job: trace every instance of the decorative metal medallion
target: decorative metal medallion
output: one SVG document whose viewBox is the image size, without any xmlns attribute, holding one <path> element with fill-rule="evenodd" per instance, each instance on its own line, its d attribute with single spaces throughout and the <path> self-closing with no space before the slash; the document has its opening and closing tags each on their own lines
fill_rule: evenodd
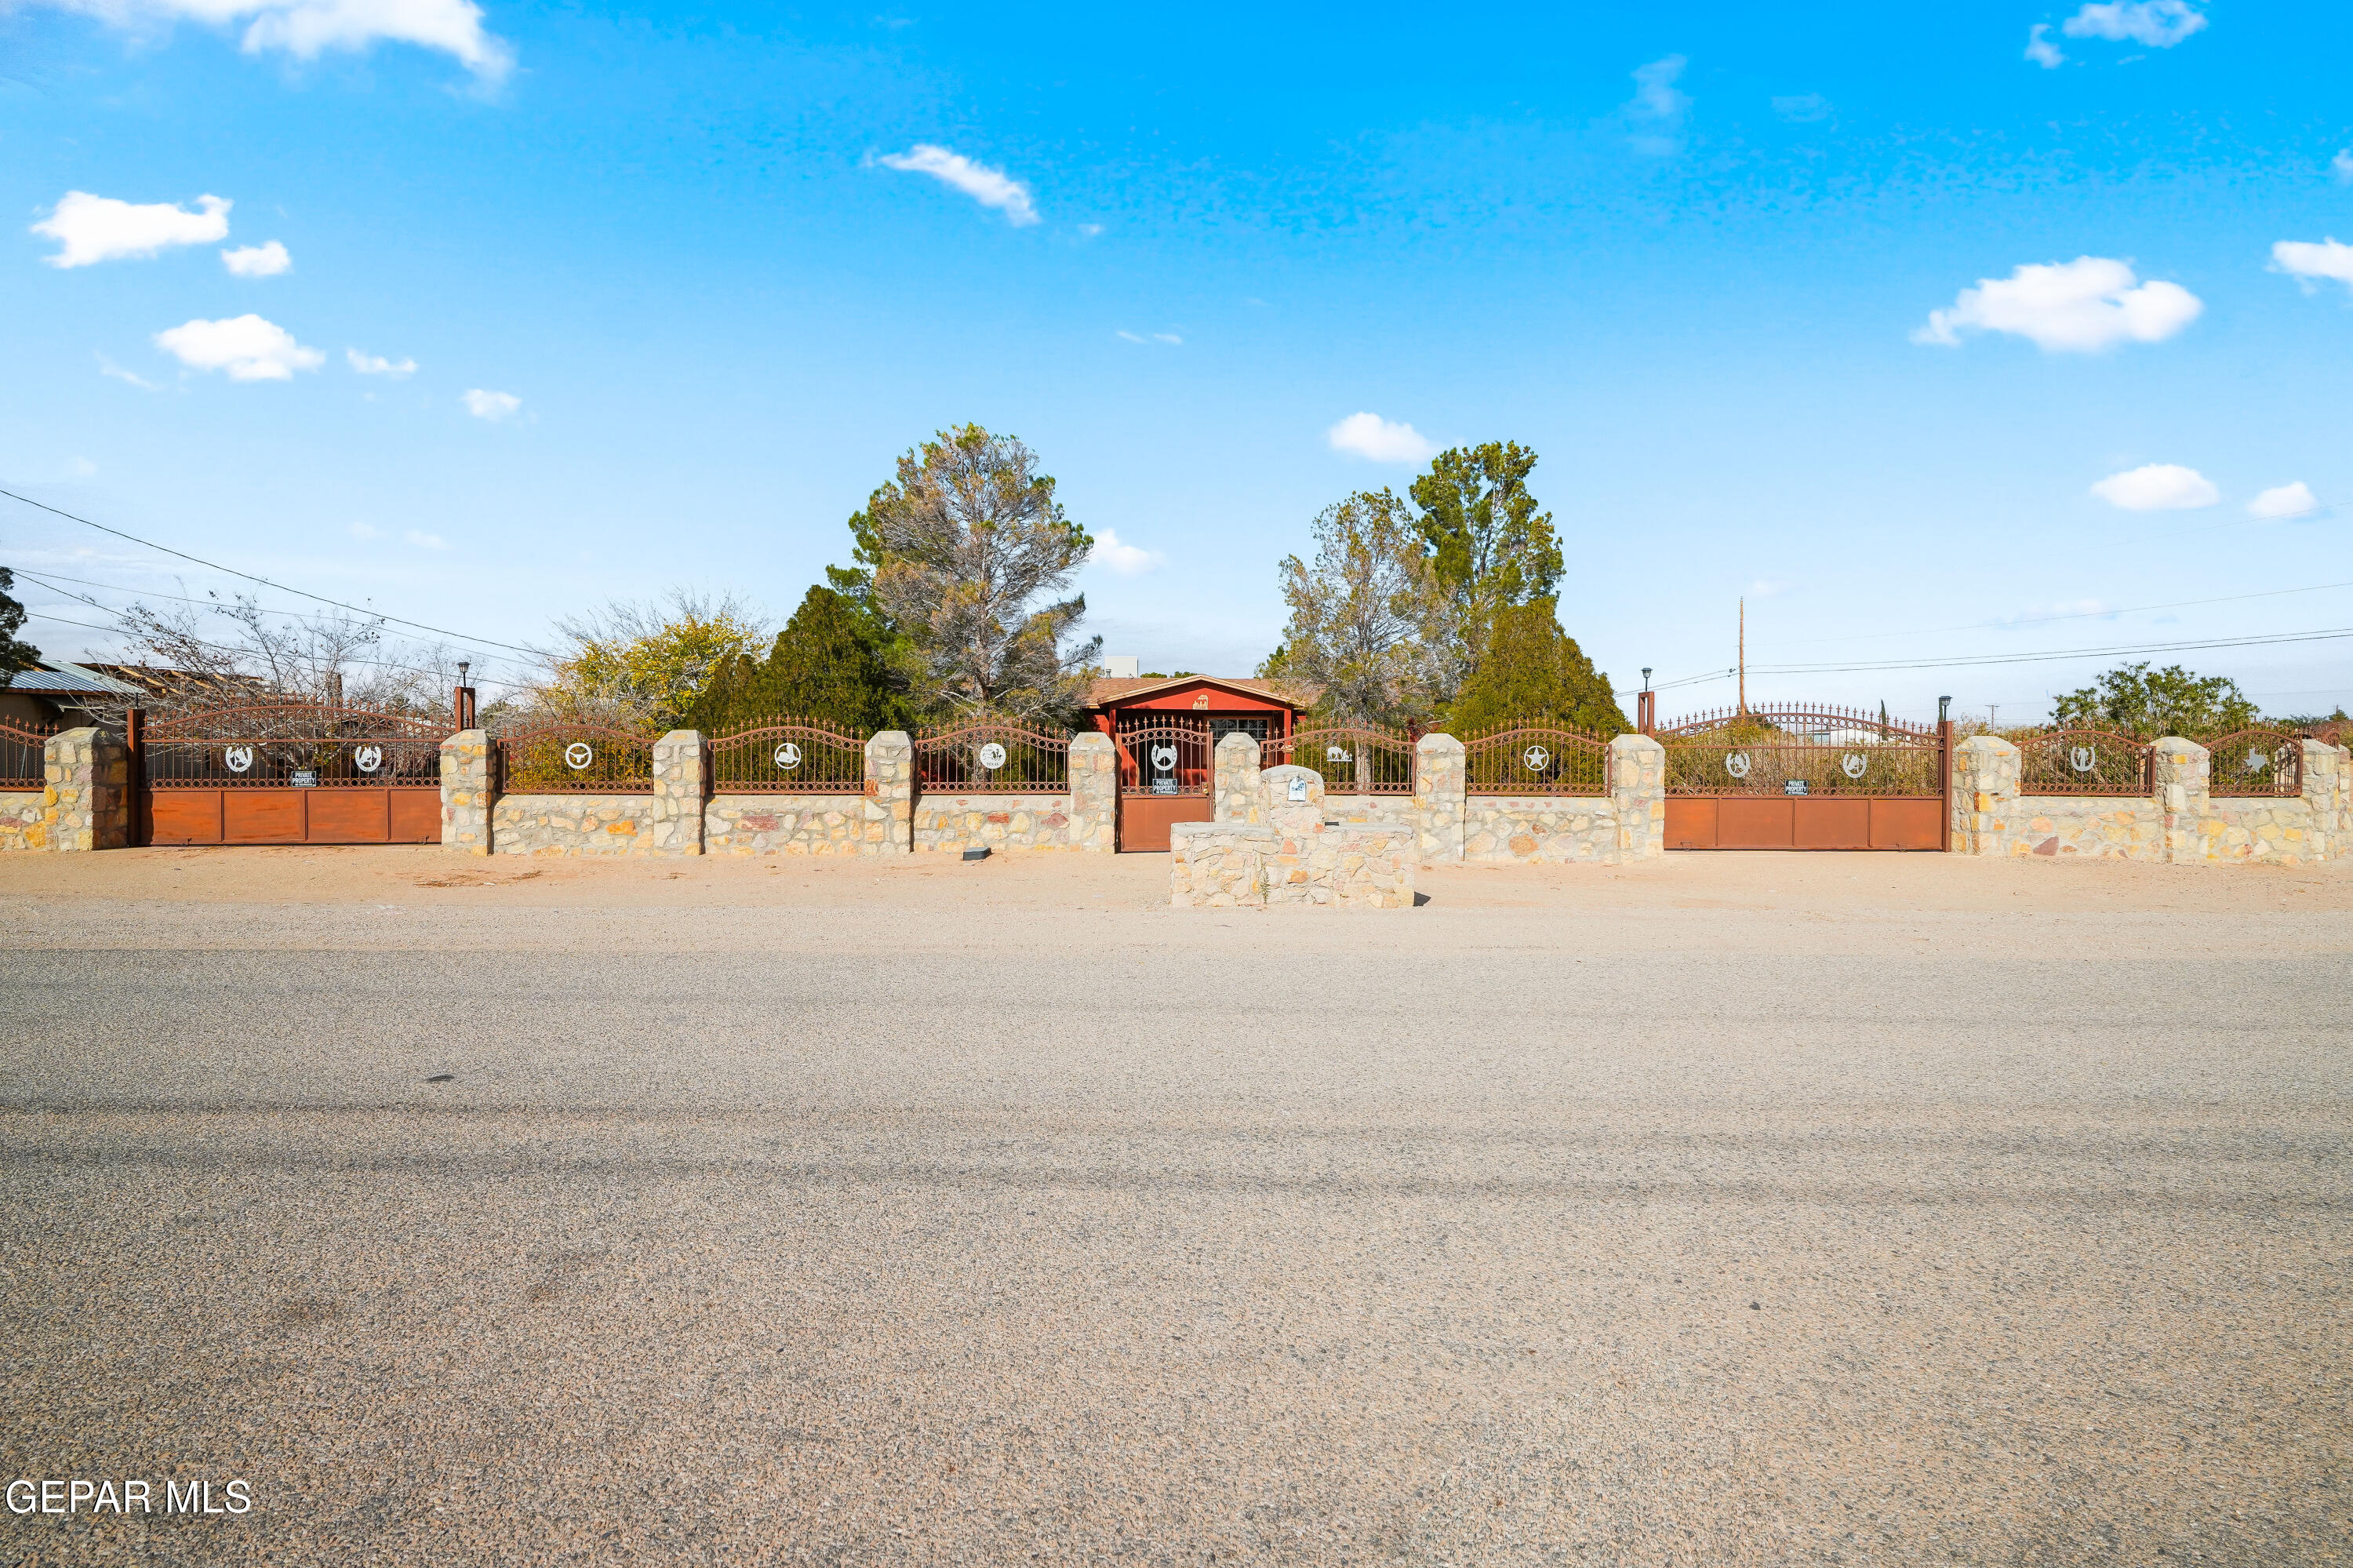
<svg viewBox="0 0 2353 1568">
<path fill-rule="evenodd" d="M 241 774 L 250 769 L 256 758 L 253 747 L 247 745 L 227 747 L 224 755 L 224 762 L 231 772 Z"/>
<path fill-rule="evenodd" d="M 982 746 L 978 750 L 977 758 L 982 768 L 992 771 L 1003 767 L 1007 759 L 1007 751 L 1002 744 L 992 741 Z"/>
<path fill-rule="evenodd" d="M 1523 761 L 1527 770 L 1533 773 L 1542 773 L 1552 760 L 1550 752 L 1543 746 L 1532 746 L 1524 753 Z"/>
<path fill-rule="evenodd" d="M 564 759 L 567 766 L 575 770 L 585 770 L 594 759 L 593 748 L 586 742 L 575 742 L 568 745 L 564 753 Z"/>
<path fill-rule="evenodd" d="M 2091 773 L 2097 765 L 2096 750 L 2093 746 L 2079 745 L 2071 749 L 2069 756 L 2070 766 L 2079 773 Z"/>
<path fill-rule="evenodd" d="M 801 759 L 800 748 L 796 743 L 786 742 L 778 746 L 774 752 L 774 761 L 780 769 L 789 771 L 797 768 Z"/>
<path fill-rule="evenodd" d="M 1725 758 L 1725 766 L 1728 774 L 1735 779 L 1746 779 L 1751 770 L 1750 758 L 1744 752 L 1733 752 Z"/>
<path fill-rule="evenodd" d="M 1326 747 L 1326 760 L 1336 763 L 1352 761 L 1352 756 L 1345 747 L 1336 745 L 1331 745 Z"/>
<path fill-rule="evenodd" d="M 373 774 L 378 770 L 383 761 L 382 747 L 373 745 L 356 747 L 353 755 L 354 765 L 364 773 Z"/>
<path fill-rule="evenodd" d="M 1151 760 L 1156 773 L 1169 773 L 1175 768 L 1177 759 L 1177 748 L 1173 745 L 1155 745 L 1151 751 Z"/>
<path fill-rule="evenodd" d="M 1868 758 L 1865 754 L 1849 753 L 1843 756 L 1841 762 L 1841 771 L 1851 779 L 1861 779 L 1868 768 Z"/>
<path fill-rule="evenodd" d="M 2252 771 L 2260 772 L 2266 765 L 2269 759 L 2260 748 L 2251 748 L 2246 758 L 2248 768 Z"/>
</svg>

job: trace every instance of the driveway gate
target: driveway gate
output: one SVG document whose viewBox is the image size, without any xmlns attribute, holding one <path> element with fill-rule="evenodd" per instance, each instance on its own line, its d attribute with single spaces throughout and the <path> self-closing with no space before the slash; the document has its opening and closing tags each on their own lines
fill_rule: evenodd
<svg viewBox="0 0 2353 1568">
<path fill-rule="evenodd" d="M 1942 850 L 1949 847 L 1950 725 L 1917 726 L 1838 708 L 1790 706 L 1704 715 L 1662 731 L 1657 736 L 1666 749 L 1666 848 L 1672 850 Z"/>
<path fill-rule="evenodd" d="M 170 845 L 435 842 L 440 840 L 439 746 L 454 728 L 448 717 L 375 713 L 316 704 L 272 704 L 220 708 L 160 718 L 147 725 L 134 710 L 129 730 L 142 842 Z"/>
</svg>

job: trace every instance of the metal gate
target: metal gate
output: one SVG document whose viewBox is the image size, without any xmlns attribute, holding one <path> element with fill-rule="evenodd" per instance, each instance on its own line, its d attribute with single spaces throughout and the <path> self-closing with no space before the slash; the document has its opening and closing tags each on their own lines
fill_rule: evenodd
<svg viewBox="0 0 2353 1568">
<path fill-rule="evenodd" d="M 1676 850 L 1943 850 L 1949 847 L 1951 758 L 1949 723 L 1919 726 L 1856 711 L 1828 707 L 1786 706 L 1698 715 L 1658 733 L 1666 752 L 1665 849 Z"/>
<path fill-rule="evenodd" d="M 1211 726 L 1208 719 L 1173 718 L 1121 728 L 1113 737 L 1119 752 L 1118 848 L 1123 852 L 1167 852 L 1171 846 L 1170 829 L 1177 823 L 1213 820 L 1214 752 Z"/>
<path fill-rule="evenodd" d="M 133 710 L 128 734 L 137 798 L 139 842 L 164 845 L 438 842 L 440 836 L 439 747 L 455 727 L 448 717 L 375 713 L 315 704 L 274 704 L 214 709 L 146 721 Z"/>
</svg>

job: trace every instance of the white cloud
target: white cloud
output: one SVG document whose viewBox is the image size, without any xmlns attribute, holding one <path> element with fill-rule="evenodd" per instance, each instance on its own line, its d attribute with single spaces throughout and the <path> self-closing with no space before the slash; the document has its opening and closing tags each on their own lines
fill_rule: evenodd
<svg viewBox="0 0 2353 1568">
<path fill-rule="evenodd" d="M 120 380 L 146 391 L 161 391 L 164 388 L 118 365 L 101 352 L 97 356 L 101 375 L 107 377 Z"/>
<path fill-rule="evenodd" d="M 1082 224 L 1077 227 L 1077 231 L 1082 238 L 1096 238 L 1104 232 L 1104 226 L 1098 224 Z"/>
<path fill-rule="evenodd" d="M 1018 227 L 1033 225 L 1040 221 L 1028 186 L 1007 176 L 1001 170 L 989 168 L 945 148 L 930 144 L 917 144 L 906 154 L 881 154 L 875 161 L 891 169 L 928 175 L 976 199 L 983 206 L 1003 211 L 1011 224 Z"/>
<path fill-rule="evenodd" d="M 1120 540 L 1113 530 L 1105 527 L 1097 536 L 1088 557 L 1088 565 L 1099 565 L 1121 576 L 1136 576 L 1165 563 L 1161 554 L 1127 544 Z"/>
<path fill-rule="evenodd" d="M 2031 27 L 2029 42 L 2024 51 L 2024 58 L 2046 69 L 2055 69 L 2063 64 L 2066 58 L 2061 48 L 2048 38 L 2050 24 L 2039 23 Z"/>
<path fill-rule="evenodd" d="M 1669 155 L 1680 150 L 1681 142 L 1673 132 L 1679 130 L 1692 100 L 1674 86 L 1688 62 L 1683 55 L 1672 55 L 1639 67 L 1631 73 L 1637 87 L 1633 97 L 1624 108 L 1629 120 L 1656 128 L 1630 137 L 1630 143 L 1636 152 L 1655 155 Z"/>
<path fill-rule="evenodd" d="M 2209 19 L 2185 0 L 2111 0 L 2107 3 L 2086 4 L 2063 25 L 2063 30 L 2069 37 L 2093 37 L 2119 42 L 2129 41 L 2155 48 L 2170 48 L 2207 26 Z"/>
<path fill-rule="evenodd" d="M 396 379 L 407 377 L 418 367 L 412 357 L 395 362 L 384 356 L 365 355 L 355 348 L 346 347 L 346 358 L 350 368 L 358 375 L 383 376 Z"/>
<path fill-rule="evenodd" d="M 2319 503 L 2306 482 L 2299 481 L 2264 490 L 2255 496 L 2246 508 L 2250 515 L 2260 518 L 2276 518 L 2314 513 L 2319 509 Z"/>
<path fill-rule="evenodd" d="M 1326 433 L 1332 450 L 1352 453 L 1380 462 L 1419 462 L 1433 455 L 1437 448 L 1409 423 L 1388 421 L 1371 412 L 1358 412 L 1338 421 Z"/>
<path fill-rule="evenodd" d="M 116 259 L 153 257 L 167 247 L 211 243 L 227 237 L 229 200 L 208 195 L 197 196 L 195 213 L 172 203 L 135 204 L 72 190 L 57 203 L 49 217 L 31 226 L 31 232 L 58 241 L 62 249 L 45 260 L 55 268 L 72 268 Z"/>
<path fill-rule="evenodd" d="M 289 380 L 296 370 L 316 370 L 325 359 L 323 353 L 299 344 L 290 333 L 256 314 L 214 321 L 194 320 L 154 335 L 154 344 L 195 370 L 224 370 L 233 381 Z"/>
<path fill-rule="evenodd" d="M 2295 241 L 2278 241 L 2271 248 L 2274 269 L 2295 277 L 2309 290 L 2313 281 L 2325 279 L 2341 281 L 2353 289 L 2353 247 L 2336 241 L 2333 237 L 2317 243 Z"/>
<path fill-rule="evenodd" d="M 2339 185 L 2353 185 L 2353 147 L 2337 151 L 2331 160 L 2330 167 L 2333 177 Z"/>
<path fill-rule="evenodd" d="M 512 417 L 521 408 L 522 401 L 519 397 L 505 392 L 480 389 L 469 389 L 461 397 L 470 413 L 479 418 L 493 422 Z"/>
<path fill-rule="evenodd" d="M 279 275 L 290 269 L 290 258 L 282 242 L 272 240 L 261 246 L 248 246 L 221 251 L 223 263 L 232 274 L 239 277 L 257 278 Z"/>
<path fill-rule="evenodd" d="M 1118 337 L 1128 342 L 1142 344 L 1155 343 L 1169 345 L 1181 345 L 1184 341 L 1181 335 L 1171 333 L 1155 333 L 1148 334 L 1140 334 L 1122 329 L 1115 334 Z"/>
<path fill-rule="evenodd" d="M 348 524 L 348 530 L 353 537 L 363 541 L 371 540 L 380 537 L 380 531 L 372 525 L 362 522 L 355 522 Z"/>
<path fill-rule="evenodd" d="M 1771 105 L 1776 114 L 1785 121 L 1795 123 L 1812 123 L 1830 118 L 1834 111 L 1833 106 L 1819 92 L 1799 95 L 1772 97 Z"/>
<path fill-rule="evenodd" d="M 440 535 L 415 529 L 406 530 L 403 536 L 406 542 L 418 547 L 438 550 L 448 548 L 447 543 Z"/>
<path fill-rule="evenodd" d="M 86 13 L 121 28 L 146 28 L 184 19 L 218 27 L 246 22 L 241 46 L 247 54 L 278 49 L 307 61 L 330 49 L 362 51 L 380 40 L 409 44 L 449 54 L 484 81 L 499 80 L 512 65 L 512 52 L 503 41 L 482 30 L 482 9 L 470 0 L 47 0 L 63 8 Z"/>
<path fill-rule="evenodd" d="M 1980 279 L 1977 287 L 1961 290 L 1952 309 L 1933 311 L 1926 324 L 1912 333 L 1915 343 L 1955 345 L 1963 332 L 2002 332 L 2025 336 L 2047 351 L 2097 352 L 2125 342 L 2158 343 L 2184 329 L 2203 311 L 2202 302 L 2181 286 L 2158 280 L 2137 285 L 2132 266 L 2123 260 L 2086 256 L 2066 263 L 2020 265 L 2008 280 Z"/>
<path fill-rule="evenodd" d="M 2184 510 L 2211 506 L 2221 498 L 2218 489 L 2196 470 L 2174 464 L 2150 464 L 2109 476 L 2091 486 L 2091 493 L 2118 508 L 2129 511 Z"/>
<path fill-rule="evenodd" d="M 1631 73 L 1637 85 L 1635 94 L 1629 105 L 1630 111 L 1641 117 L 1672 122 L 1680 120 L 1692 101 L 1674 86 L 1687 64 L 1686 56 L 1672 55 L 1640 67 Z"/>
</svg>

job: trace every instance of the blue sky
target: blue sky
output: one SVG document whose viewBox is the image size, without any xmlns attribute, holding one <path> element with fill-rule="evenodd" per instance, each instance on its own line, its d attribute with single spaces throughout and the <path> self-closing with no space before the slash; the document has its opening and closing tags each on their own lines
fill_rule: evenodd
<svg viewBox="0 0 2353 1568">
<path fill-rule="evenodd" d="M 58 506 L 296 586 L 503 641 L 536 643 L 565 611 L 676 586 L 738 590 L 781 618 L 848 546 L 844 521 L 913 441 L 966 418 L 1022 436 L 1106 548 L 1083 576 L 1094 630 L 1148 667 L 1245 673 L 1280 635 L 1275 565 L 1326 503 L 1415 474 L 1419 443 L 1520 440 L 1569 557 L 1561 619 L 1623 689 L 1730 665 L 1740 596 L 1757 666 L 1928 661 L 2353 627 L 2352 476 L 2353 241 L 2353 10 L 2221 5 L 1382 7 L 1271 17 L 1259 6 L 1107 16 L 1100 9 L 532 8 L 451 0 L 24 0 L 0 16 L 0 204 L 17 214 L 0 327 L 0 483 Z M 1755 675 L 1750 695 L 2036 711 L 2111 660 Z M 0 562 L 136 589 L 226 587 L 200 571 L 1 501 Z M 2166 654 L 2237 678 L 2275 712 L 2353 701 L 2353 641 Z M 105 640 L 36 621 L 35 640 L 68 657 Z M 1678 688 L 1667 712 L 1730 700 L 1725 683 Z M 37 588 L 35 609 L 87 617 Z"/>
</svg>

